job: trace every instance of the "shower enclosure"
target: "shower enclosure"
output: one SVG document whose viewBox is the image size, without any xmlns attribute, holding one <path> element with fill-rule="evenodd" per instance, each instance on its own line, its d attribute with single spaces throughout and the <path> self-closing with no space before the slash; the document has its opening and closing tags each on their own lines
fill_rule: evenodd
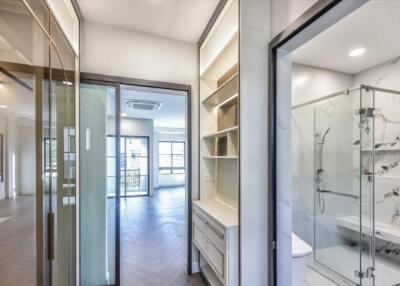
<svg viewBox="0 0 400 286">
<path fill-rule="evenodd" d="M 362 85 L 356 88 L 346 90 L 293 106 L 292 111 L 295 128 L 301 129 L 301 140 L 294 145 L 294 164 L 300 166 L 304 163 L 301 170 L 294 171 L 294 192 L 304 192 L 304 188 L 308 188 L 313 205 L 303 198 L 303 208 L 309 203 L 308 220 L 297 223 L 295 217 L 293 225 L 293 232 L 303 234 L 303 238 L 313 245 L 313 259 L 309 266 L 340 285 L 397 285 L 400 281 L 400 213 L 399 209 L 400 163 L 400 92 Z M 294 210 L 295 215 L 299 221 L 305 211 Z M 310 162 L 310 153 L 314 153 L 314 161 Z"/>
</svg>

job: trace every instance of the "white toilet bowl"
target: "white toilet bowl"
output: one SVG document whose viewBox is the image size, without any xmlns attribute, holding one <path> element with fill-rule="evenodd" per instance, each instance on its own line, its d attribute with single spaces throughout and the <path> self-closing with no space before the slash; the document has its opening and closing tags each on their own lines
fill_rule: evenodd
<svg viewBox="0 0 400 286">
<path fill-rule="evenodd" d="M 303 286 L 305 283 L 305 274 L 307 266 L 307 261 L 312 252 L 312 247 L 305 242 L 293 233 L 292 234 L 292 286 Z"/>
</svg>

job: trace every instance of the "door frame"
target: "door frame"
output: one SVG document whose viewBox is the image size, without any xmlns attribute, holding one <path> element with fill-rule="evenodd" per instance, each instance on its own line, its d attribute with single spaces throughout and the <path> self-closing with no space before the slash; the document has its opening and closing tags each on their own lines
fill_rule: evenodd
<svg viewBox="0 0 400 286">
<path fill-rule="evenodd" d="M 171 90 L 181 91 L 185 92 L 186 102 L 186 157 L 187 158 L 186 175 L 185 198 L 187 206 L 187 213 L 185 214 L 187 223 L 186 229 L 187 233 L 187 241 L 186 245 L 187 249 L 186 258 L 187 263 L 186 268 L 188 275 L 192 274 L 192 192 L 193 188 L 192 183 L 192 97 L 192 89 L 190 85 L 181 84 L 157 81 L 109 75 L 83 72 L 80 72 L 80 83 L 93 84 L 112 86 L 116 88 L 116 118 L 117 154 L 120 154 L 120 144 L 121 110 L 120 102 L 121 98 L 121 85 L 128 85 Z M 116 198 L 117 202 L 116 207 L 116 261 L 115 286 L 120 286 L 120 197 L 120 186 L 117 182 L 117 186 Z M 120 160 L 116 161 L 117 180 L 119 183 L 120 174 L 118 170 L 120 170 Z"/>
<path fill-rule="evenodd" d="M 277 256 L 278 239 L 277 238 L 277 196 L 278 192 L 277 181 L 277 148 L 278 144 L 277 139 L 278 107 L 277 109 L 278 89 L 277 70 L 278 56 L 278 49 L 286 47 L 288 51 L 292 51 L 323 31 L 349 14 L 370 0 L 349 1 L 341 0 L 319 0 L 280 33 L 273 38 L 268 45 L 268 69 L 269 73 L 268 80 L 268 124 L 268 151 L 268 171 L 267 175 L 268 181 L 267 189 L 268 203 L 268 213 L 266 218 L 268 225 L 268 243 L 269 247 L 268 252 L 268 285 L 274 286 L 278 285 Z M 331 12 L 330 18 L 325 21 L 320 21 Z"/>
</svg>

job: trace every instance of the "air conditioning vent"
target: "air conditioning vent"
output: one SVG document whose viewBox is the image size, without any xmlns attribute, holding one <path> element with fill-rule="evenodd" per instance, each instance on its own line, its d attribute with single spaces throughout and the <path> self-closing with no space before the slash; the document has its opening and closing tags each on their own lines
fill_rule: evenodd
<svg viewBox="0 0 400 286">
<path fill-rule="evenodd" d="M 150 111 L 158 111 L 161 107 L 162 103 L 160 102 L 151 101 L 143 100 L 128 100 L 124 103 L 126 103 L 126 107 L 129 109 L 139 110 Z"/>
</svg>

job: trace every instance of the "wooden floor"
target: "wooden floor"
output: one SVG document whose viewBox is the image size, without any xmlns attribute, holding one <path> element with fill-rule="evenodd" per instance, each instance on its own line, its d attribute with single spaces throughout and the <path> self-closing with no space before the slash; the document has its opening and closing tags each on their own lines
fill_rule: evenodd
<svg viewBox="0 0 400 286">
<path fill-rule="evenodd" d="M 188 277 L 184 270 L 184 260 L 186 256 L 185 225 L 185 188 L 162 188 L 155 191 L 154 197 L 140 197 L 121 199 L 121 286 L 203 286 L 206 285 L 198 274 Z"/>
<path fill-rule="evenodd" d="M 167 188 L 156 190 L 154 197 L 141 197 L 121 199 L 121 286 L 204 286 L 205 284 L 198 274 L 188 277 L 184 270 L 184 260 L 186 256 L 185 227 L 185 188 Z M 9 200 L 0 200 L 0 218 L 11 217 L 0 223 L 0 286 L 17 285 L 15 286 L 35 286 L 35 234 L 34 230 L 35 220 L 34 206 L 35 202 L 35 196 L 22 196 Z"/>
<path fill-rule="evenodd" d="M 0 200 L 0 217 L 11 217 L 0 224 L 0 286 L 18 285 L 31 286 L 35 285 L 36 270 L 35 265 L 35 234 L 34 230 L 35 222 L 35 196 L 20 196 L 15 199 Z"/>
</svg>

